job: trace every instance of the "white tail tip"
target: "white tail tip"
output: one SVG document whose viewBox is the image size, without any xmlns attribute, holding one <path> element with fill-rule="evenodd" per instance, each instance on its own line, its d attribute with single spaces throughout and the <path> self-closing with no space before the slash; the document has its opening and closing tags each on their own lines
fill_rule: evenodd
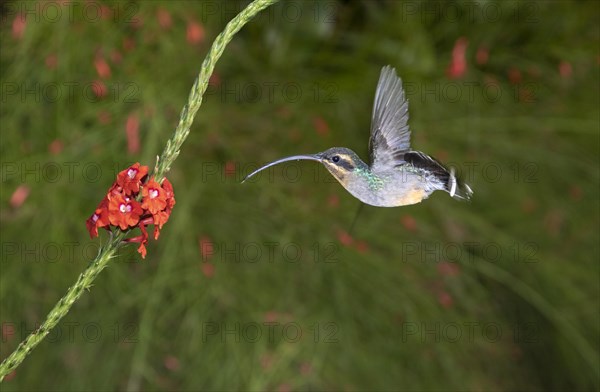
<svg viewBox="0 0 600 392">
<path fill-rule="evenodd" d="M 453 197 L 455 196 L 457 185 L 457 181 L 455 175 L 454 168 L 451 168 L 450 171 L 450 176 L 449 181 L 451 186 L 450 189 L 450 196 Z"/>
</svg>

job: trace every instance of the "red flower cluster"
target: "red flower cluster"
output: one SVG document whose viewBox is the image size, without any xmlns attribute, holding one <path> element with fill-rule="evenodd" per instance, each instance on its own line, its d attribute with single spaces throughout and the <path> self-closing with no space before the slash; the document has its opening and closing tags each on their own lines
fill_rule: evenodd
<svg viewBox="0 0 600 392">
<path fill-rule="evenodd" d="M 166 177 L 161 185 L 152 178 L 147 179 L 148 167 L 136 163 L 118 174 L 116 182 L 111 186 L 107 194 L 97 207 L 94 213 L 86 222 L 91 238 L 98 237 L 98 228 L 105 228 L 110 231 L 110 226 L 118 227 L 122 230 L 126 230 L 139 227 L 142 233 L 141 235 L 124 241 L 140 243 L 138 251 L 145 259 L 146 251 L 145 245 L 148 241 L 147 225 L 154 224 L 154 239 L 158 239 L 162 227 L 168 220 L 175 202 L 173 187 Z"/>
</svg>

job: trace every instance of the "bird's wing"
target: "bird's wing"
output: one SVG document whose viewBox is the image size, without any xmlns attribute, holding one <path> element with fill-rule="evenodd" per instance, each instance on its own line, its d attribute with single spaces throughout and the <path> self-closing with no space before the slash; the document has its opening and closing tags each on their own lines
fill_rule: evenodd
<svg viewBox="0 0 600 392">
<path fill-rule="evenodd" d="M 376 91 L 372 117 L 371 134 L 369 141 L 369 147 L 371 166 L 384 168 L 393 166 L 395 162 L 401 161 L 405 152 L 410 150 L 410 130 L 408 124 L 408 102 L 405 97 L 401 79 L 396 74 L 395 70 L 388 65 L 382 68 Z"/>
</svg>

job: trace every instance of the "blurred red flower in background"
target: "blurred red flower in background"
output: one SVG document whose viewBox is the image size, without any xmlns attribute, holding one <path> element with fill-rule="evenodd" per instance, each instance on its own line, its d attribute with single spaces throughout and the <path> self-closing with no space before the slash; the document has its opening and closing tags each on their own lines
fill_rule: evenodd
<svg viewBox="0 0 600 392">
<path fill-rule="evenodd" d="M 139 119 L 136 113 L 131 113 L 128 117 L 126 123 L 126 131 L 128 150 L 129 154 L 134 154 L 138 152 L 140 147 L 139 134 Z"/>
<path fill-rule="evenodd" d="M 172 21 L 171 14 L 167 10 L 163 8 L 159 8 L 156 13 L 157 18 L 159 26 L 162 28 L 166 30 L 170 28 L 172 25 Z"/>
<path fill-rule="evenodd" d="M 205 37 L 205 32 L 204 28 L 200 23 L 193 20 L 189 20 L 187 25 L 186 38 L 190 45 L 194 45 L 199 44 L 203 42 Z"/>
<path fill-rule="evenodd" d="M 476 53 L 476 61 L 478 65 L 483 65 L 487 64 L 489 57 L 489 50 L 487 47 L 483 46 L 479 46 Z"/>
<path fill-rule="evenodd" d="M 462 77 L 466 73 L 467 65 L 465 55 L 466 57 L 466 50 L 468 46 L 468 41 L 465 37 L 461 37 L 456 40 L 454 47 L 452 51 L 452 57 L 451 62 L 448 67 L 446 71 L 448 78 L 452 79 L 456 79 Z"/>
<path fill-rule="evenodd" d="M 16 190 L 15 190 L 11 196 L 10 201 L 10 205 L 14 208 L 19 208 L 25 201 L 27 199 L 30 192 L 30 188 L 26 185 L 19 185 Z"/>
<path fill-rule="evenodd" d="M 19 14 L 15 16 L 15 17 L 12 24 L 12 34 L 14 38 L 18 40 L 22 38 L 24 34 L 27 22 L 26 17 L 24 14 Z"/>
<path fill-rule="evenodd" d="M 329 126 L 327 122 L 320 116 L 316 116 L 318 117 L 313 118 L 313 124 L 316 131 L 319 136 L 323 137 L 328 135 L 329 133 Z"/>
<path fill-rule="evenodd" d="M 110 77 L 111 75 L 111 70 L 109 65 L 104 58 L 104 57 L 97 55 L 94 61 L 94 65 L 97 73 L 100 78 L 106 79 Z"/>
<path fill-rule="evenodd" d="M 92 82 L 92 89 L 94 93 L 94 95 L 98 98 L 102 98 L 106 96 L 108 91 L 108 89 L 104 82 L 100 80 L 95 80 L 97 81 Z"/>
</svg>

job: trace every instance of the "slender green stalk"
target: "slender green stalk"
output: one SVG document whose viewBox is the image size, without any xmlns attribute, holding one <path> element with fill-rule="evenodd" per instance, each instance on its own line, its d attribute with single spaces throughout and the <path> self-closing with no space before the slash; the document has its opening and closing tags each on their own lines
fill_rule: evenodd
<svg viewBox="0 0 600 392">
<path fill-rule="evenodd" d="M 167 142 L 166 146 L 156 164 L 154 172 L 157 181 L 161 181 L 179 154 L 182 145 L 188 135 L 195 116 L 202 102 L 203 95 L 207 89 L 209 78 L 213 71 L 216 63 L 221 56 L 226 46 L 237 32 L 258 13 L 279 0 L 255 0 L 227 24 L 226 28 L 215 40 L 209 52 L 202 65 L 199 75 L 196 79 L 189 95 L 187 103 L 182 110 L 179 123 L 172 137 Z M 114 257 L 117 249 L 128 232 L 118 232 L 100 251 L 98 255 L 80 275 L 76 283 L 68 290 L 66 294 L 53 308 L 42 325 L 21 342 L 14 352 L 0 364 L 0 382 L 8 374 L 19 366 L 24 359 L 48 334 L 66 314 L 83 293 L 85 289 L 89 289 L 97 276 L 107 266 L 110 259 Z"/>
<path fill-rule="evenodd" d="M 48 334 L 64 316 L 68 313 L 74 302 L 78 300 L 83 293 L 85 289 L 89 289 L 95 279 L 103 269 L 107 266 L 110 259 L 114 257 L 118 246 L 124 238 L 126 234 L 125 232 L 118 232 L 118 234 L 111 236 L 111 240 L 103 247 L 100 250 L 96 258 L 89 265 L 84 272 L 80 274 L 76 282 L 53 308 L 42 325 L 34 331 L 24 340 L 20 343 L 13 353 L 0 364 L 0 381 L 2 381 L 6 375 L 16 368 L 25 358 Z"/>
<path fill-rule="evenodd" d="M 221 56 L 226 46 L 237 32 L 250 20 L 263 9 L 278 1 L 279 0 L 256 0 L 250 4 L 232 20 L 228 23 L 225 29 L 215 40 L 208 54 L 203 62 L 199 75 L 196 79 L 189 95 L 188 102 L 184 107 L 180 115 L 180 120 L 174 134 L 171 139 L 167 141 L 167 145 L 157 163 L 155 170 L 155 177 L 158 182 L 162 181 L 164 174 L 170 170 L 171 165 L 179 154 L 181 146 L 187 137 L 195 115 L 199 108 L 202 102 L 203 96 L 208 86 L 209 78 L 213 71 L 216 63 Z"/>
</svg>

